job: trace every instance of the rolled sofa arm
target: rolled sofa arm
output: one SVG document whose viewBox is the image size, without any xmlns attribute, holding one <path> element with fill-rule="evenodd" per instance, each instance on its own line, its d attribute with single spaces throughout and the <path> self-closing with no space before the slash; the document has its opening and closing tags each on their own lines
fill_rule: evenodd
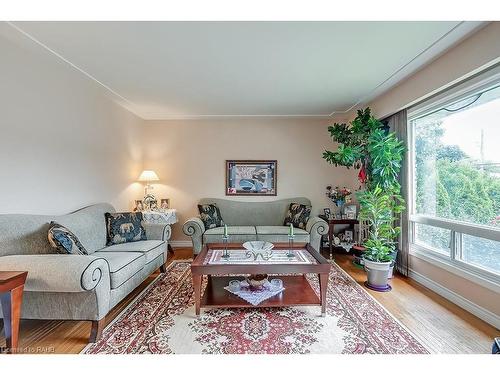
<svg viewBox="0 0 500 375">
<path fill-rule="evenodd" d="M 321 241 L 321 236 L 328 234 L 329 228 L 328 223 L 324 220 L 316 216 L 317 217 L 311 217 L 308 221 L 306 225 L 306 229 L 310 234 L 310 244 L 315 250 L 320 251 Z"/>
<path fill-rule="evenodd" d="M 203 222 L 199 217 L 194 217 L 189 219 L 184 223 L 183 228 L 183 233 L 191 237 L 193 245 L 193 250 L 195 254 L 200 253 L 203 243 L 203 234 L 205 231 L 205 227 Z"/>
<path fill-rule="evenodd" d="M 143 220 L 142 224 L 146 232 L 146 236 L 148 240 L 157 240 L 168 241 L 171 236 L 171 228 L 170 224 L 154 223 L 144 222 Z"/>
<path fill-rule="evenodd" d="M 101 283 L 109 284 L 109 267 L 107 262 L 102 258 L 90 255 L 40 254 L 42 255 L 12 255 L 0 257 L 0 269 L 12 271 L 28 271 L 28 275 L 25 287 L 25 291 L 46 292 L 80 292 L 93 290 Z"/>
</svg>

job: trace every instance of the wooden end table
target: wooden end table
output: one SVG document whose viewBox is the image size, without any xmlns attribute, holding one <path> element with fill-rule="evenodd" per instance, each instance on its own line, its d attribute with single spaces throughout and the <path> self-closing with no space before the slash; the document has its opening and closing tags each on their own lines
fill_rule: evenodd
<svg viewBox="0 0 500 375">
<path fill-rule="evenodd" d="M 2 310 L 7 347 L 7 353 L 13 353 L 17 350 L 18 344 L 19 328 L 22 300 L 24 287 L 28 272 L 22 271 L 0 271 L 0 302 L 2 306 Z"/>
<path fill-rule="evenodd" d="M 334 246 L 333 241 L 335 226 L 338 225 L 349 225 L 349 230 L 350 228 L 353 232 L 354 235 L 354 226 L 360 222 L 356 219 L 329 219 L 325 216 L 323 215 L 319 215 L 319 217 L 326 221 L 328 223 L 329 227 L 328 235 L 329 255 L 330 259 L 333 259 L 333 250 Z M 341 247 L 343 246 L 339 246 L 337 247 Z"/>
<path fill-rule="evenodd" d="M 218 250 L 223 249 L 224 245 L 220 243 L 216 244 L 206 244 L 200 253 L 193 262 L 191 266 L 195 298 L 195 312 L 198 317 L 201 307 L 238 308 L 254 308 L 294 306 L 298 305 L 307 306 L 314 305 L 321 306 L 321 315 L 326 316 L 326 294 L 331 266 L 328 261 L 308 244 L 294 244 L 294 250 L 306 250 L 312 260 L 310 264 L 295 264 L 291 262 L 265 264 L 268 262 L 250 262 L 243 264 L 236 264 L 229 261 L 224 264 L 209 264 L 207 256 L 210 250 Z M 224 289 L 232 279 L 238 279 L 238 277 L 220 275 L 235 275 L 258 274 L 274 274 L 287 276 L 278 276 L 282 279 L 285 288 L 283 292 L 268 299 L 255 306 Z M 320 296 L 314 291 L 306 277 L 308 273 L 317 274 L 319 278 Z M 241 243 L 234 243 L 226 245 L 229 250 L 246 252 Z M 275 243 L 273 250 L 286 252 L 289 248 L 288 243 Z M 208 276 L 208 283 L 203 295 L 201 290 L 203 276 Z"/>
</svg>

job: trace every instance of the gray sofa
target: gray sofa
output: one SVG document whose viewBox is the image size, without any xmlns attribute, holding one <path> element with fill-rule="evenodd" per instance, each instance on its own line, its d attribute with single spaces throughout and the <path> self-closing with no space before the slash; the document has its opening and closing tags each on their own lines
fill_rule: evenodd
<svg viewBox="0 0 500 375">
<path fill-rule="evenodd" d="M 21 318 L 31 319 L 78 320 L 93 321 L 89 342 L 95 342 L 101 335 L 106 314 L 152 273 L 159 268 L 164 272 L 167 258 L 167 241 L 170 237 L 170 225 L 143 223 L 148 240 L 106 246 L 105 212 L 116 212 L 112 205 L 106 204 L 96 204 L 64 216 L 52 216 L 9 214 L 0 215 L 0 270 L 15 271 L 28 271 L 23 301 Z M 50 221 L 55 221 L 71 230 L 91 255 L 69 255 L 57 254 L 48 242 L 47 235 Z"/>
<path fill-rule="evenodd" d="M 284 219 L 289 207 L 290 203 L 299 203 L 311 206 L 310 200 L 306 198 L 292 198 L 267 202 L 242 202 L 223 199 L 206 198 L 200 200 L 199 204 L 209 204 L 214 203 L 218 206 L 223 220 L 228 226 L 228 233 L 231 242 L 242 242 L 254 240 L 262 240 L 270 242 L 288 242 L 288 227 L 283 225 Z M 192 239 L 194 253 L 198 255 L 204 244 L 220 242 L 224 227 L 206 229 L 200 217 L 192 217 L 183 224 L 183 232 Z M 295 228 L 295 242 L 301 242 L 310 243 L 313 248 L 320 250 L 321 236 L 328 233 L 328 224 L 319 217 L 311 216 L 305 230 Z"/>
</svg>

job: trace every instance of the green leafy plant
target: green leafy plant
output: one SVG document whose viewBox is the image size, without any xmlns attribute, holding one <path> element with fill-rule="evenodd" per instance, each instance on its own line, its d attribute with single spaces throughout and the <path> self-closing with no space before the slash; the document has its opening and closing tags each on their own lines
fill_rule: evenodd
<svg viewBox="0 0 500 375">
<path fill-rule="evenodd" d="M 360 213 L 359 218 L 368 222 L 369 226 L 369 238 L 364 244 L 366 249 L 365 258 L 379 262 L 391 261 L 400 229 L 395 223 L 404 209 L 404 201 L 400 194 L 401 188 L 398 179 L 405 148 L 402 142 L 397 139 L 395 133 L 388 131 L 381 122 L 371 115 L 370 107 L 357 112 L 357 116 L 349 125 L 336 123 L 328 128 L 331 138 L 339 144 L 338 149 L 334 151 L 324 150 L 323 157 L 326 161 L 336 166 L 343 166 L 349 168 L 361 168 L 365 177 L 365 190 L 357 193 L 357 197 L 360 204 Z"/>
<path fill-rule="evenodd" d="M 393 260 L 392 255 L 395 249 L 396 240 L 400 232 L 400 227 L 395 225 L 395 220 L 404 209 L 404 202 L 401 196 L 394 192 L 388 192 L 384 190 L 379 186 L 369 190 L 363 191 L 358 194 L 358 200 L 360 204 L 360 218 L 368 222 L 369 228 L 369 238 L 364 244 L 366 251 L 364 255 L 367 259 L 378 262 L 385 262 Z"/>
</svg>

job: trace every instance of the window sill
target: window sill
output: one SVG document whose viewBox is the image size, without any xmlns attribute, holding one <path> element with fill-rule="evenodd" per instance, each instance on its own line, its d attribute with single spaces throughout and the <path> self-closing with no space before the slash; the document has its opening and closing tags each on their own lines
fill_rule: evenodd
<svg viewBox="0 0 500 375">
<path fill-rule="evenodd" d="M 435 252 L 426 248 L 415 244 L 410 244 L 410 255 L 436 266 L 465 279 L 482 286 L 492 291 L 500 294 L 500 276 L 487 271 L 463 263 L 449 258 L 449 257 Z"/>
</svg>

